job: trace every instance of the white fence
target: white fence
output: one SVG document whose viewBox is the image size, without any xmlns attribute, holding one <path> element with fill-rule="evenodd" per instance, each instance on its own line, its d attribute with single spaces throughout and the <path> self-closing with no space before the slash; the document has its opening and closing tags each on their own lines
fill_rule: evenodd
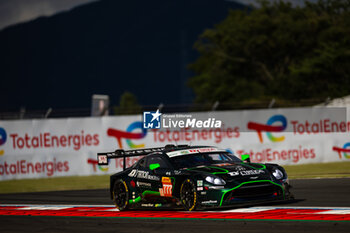
<svg viewBox="0 0 350 233">
<path fill-rule="evenodd" d="M 298 164 L 343 161 L 350 161 L 350 132 L 349 109 L 341 108 L 334 109 L 320 108 L 292 108 L 286 109 L 239 111 L 230 111 L 198 113 L 193 113 L 194 116 L 202 118 L 211 117 L 222 120 L 224 124 L 220 129 L 198 129 L 150 130 L 142 130 L 142 116 L 125 116 L 115 117 L 32 120 L 0 121 L 0 180 L 47 177 L 114 173 L 122 169 L 122 160 L 111 161 L 109 167 L 101 167 L 96 164 L 96 152 L 113 151 L 118 148 L 128 149 L 159 146 L 171 144 L 211 145 L 231 150 L 237 155 L 244 153 L 250 153 L 253 162 L 288 164 Z M 138 158 L 127 159 L 127 165 L 133 164 Z"/>
</svg>

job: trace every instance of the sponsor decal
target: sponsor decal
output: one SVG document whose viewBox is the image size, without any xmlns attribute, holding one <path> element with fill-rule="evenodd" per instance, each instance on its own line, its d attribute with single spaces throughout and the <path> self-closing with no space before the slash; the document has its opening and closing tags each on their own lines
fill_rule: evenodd
<svg viewBox="0 0 350 233">
<path fill-rule="evenodd" d="M 98 155 L 98 163 L 101 164 L 108 164 L 108 162 L 107 155 Z"/>
<path fill-rule="evenodd" d="M 56 160 L 56 158 L 55 157 L 52 161 L 40 162 L 36 162 L 24 160 L 20 160 L 15 162 L 16 163 L 7 163 L 6 161 L 2 163 L 0 163 L 0 175 L 8 175 L 29 174 L 45 174 L 49 177 L 52 176 L 57 173 L 65 173 L 69 171 L 70 170 L 69 163 L 68 161 L 62 161 Z"/>
<path fill-rule="evenodd" d="M 4 129 L 0 127 L 0 146 L 4 145 L 6 143 L 7 139 L 7 134 L 5 130 Z M 0 148 L 0 156 L 4 154 L 4 150 L 1 150 Z"/>
<path fill-rule="evenodd" d="M 292 127 L 292 131 L 294 135 L 313 134 L 327 133 L 342 132 L 350 132 L 350 122 L 342 121 L 333 121 L 329 118 L 325 118 L 318 121 L 313 122 L 309 122 L 308 120 L 303 121 L 295 120 L 289 120 Z M 266 134 L 270 141 L 275 142 L 280 142 L 285 140 L 285 136 L 275 137 L 272 133 L 282 132 L 286 129 L 288 124 L 287 119 L 284 115 L 275 115 L 268 119 L 267 124 L 263 124 L 255 122 L 248 122 L 248 129 L 256 131 L 258 135 L 260 143 L 264 143 L 263 142 L 262 132 L 266 132 Z M 278 125 L 274 124 L 277 122 L 281 123 Z"/>
<path fill-rule="evenodd" d="M 172 183 L 170 177 L 162 177 L 162 188 L 159 188 L 159 190 L 160 196 L 171 197 L 172 195 L 172 187 L 173 189 Z"/>
<path fill-rule="evenodd" d="M 350 142 L 348 142 L 344 144 L 342 148 L 334 146 L 332 149 L 334 149 L 332 150 L 338 152 L 339 157 L 341 160 L 342 156 L 343 155 L 346 159 L 350 159 Z"/>
<path fill-rule="evenodd" d="M 178 170 L 174 170 L 174 174 L 177 175 L 178 175 L 182 174 L 182 171 Z"/>
<path fill-rule="evenodd" d="M 203 187 L 197 187 L 197 191 L 203 191 Z"/>
<path fill-rule="evenodd" d="M 146 144 L 135 144 L 130 140 L 132 139 L 136 139 L 136 140 L 144 138 L 147 134 L 147 130 L 142 127 L 142 122 L 137 121 L 132 123 L 127 127 L 126 131 L 122 131 L 117 129 L 111 128 L 107 129 L 107 134 L 108 136 L 116 138 L 119 148 L 123 149 L 122 139 L 126 139 L 126 142 L 129 147 L 133 149 L 144 148 Z M 92 164 L 94 172 L 97 172 L 97 168 L 101 171 L 106 172 L 108 171 L 108 167 L 103 167 L 98 165 L 98 161 L 94 159 L 88 159 L 88 164 Z M 130 167 L 131 166 L 138 161 L 141 157 L 134 157 L 132 158 L 126 158 L 126 167 Z M 116 164 L 115 168 L 123 168 L 123 159 L 116 159 Z M 141 133 L 133 133 L 134 130 L 141 130 Z"/>
<path fill-rule="evenodd" d="M 316 158 L 316 155 L 315 148 L 305 148 L 301 146 L 297 147 L 299 148 L 293 148 L 285 150 L 284 149 L 280 150 L 269 148 L 257 151 L 250 150 L 249 156 L 250 154 L 251 161 L 261 163 L 261 162 L 280 161 L 292 161 L 293 163 L 297 163 L 301 160 L 311 160 Z M 238 150 L 237 153 L 239 155 L 246 153 L 242 150 Z"/>
<path fill-rule="evenodd" d="M 137 175 L 138 170 L 134 169 L 127 175 L 130 177 L 136 177 Z"/>
<path fill-rule="evenodd" d="M 239 175 L 239 172 L 237 171 L 235 171 L 233 172 L 226 173 L 231 176 L 235 176 Z"/>
<path fill-rule="evenodd" d="M 178 156 L 190 154 L 202 153 L 215 152 L 225 152 L 227 151 L 216 148 L 208 147 L 210 148 L 204 148 L 192 149 L 184 150 L 169 152 L 166 154 L 170 157 L 173 157 Z M 184 152 L 186 153 L 183 153 Z"/>
<path fill-rule="evenodd" d="M 210 200 L 206 201 L 202 201 L 201 204 L 216 204 L 217 202 L 217 200 Z"/>
<path fill-rule="evenodd" d="M 99 134 L 86 134 L 83 129 L 79 134 L 56 135 L 52 135 L 50 132 L 46 132 L 38 134 L 39 135 L 32 136 L 26 133 L 22 136 L 16 133 L 9 134 L 12 142 L 12 146 L 14 150 L 18 149 L 20 150 L 24 149 L 51 148 L 66 148 L 73 147 L 74 150 L 78 151 L 84 146 L 89 147 L 94 146 L 98 146 L 100 143 Z"/>
<path fill-rule="evenodd" d="M 284 141 L 285 137 L 284 136 L 278 137 L 273 136 L 272 132 L 281 132 L 287 128 L 287 119 L 285 116 L 281 115 L 275 115 L 270 118 L 269 119 L 266 124 L 264 124 L 253 122 L 248 122 L 247 128 L 252 130 L 256 130 L 257 133 L 259 138 L 260 143 L 264 143 L 263 142 L 262 132 L 266 132 L 266 134 L 270 141 L 275 142 L 279 142 Z M 280 122 L 281 125 L 272 125 L 276 122 Z"/>
<path fill-rule="evenodd" d="M 246 176 L 255 175 L 263 174 L 266 172 L 263 170 L 246 170 L 244 171 L 240 171 L 240 175 L 242 176 Z"/>
<path fill-rule="evenodd" d="M 220 164 L 216 164 L 216 166 L 221 167 L 227 166 L 231 166 L 233 164 L 229 163 L 224 163 Z"/>
<path fill-rule="evenodd" d="M 203 180 L 197 180 L 197 186 L 203 186 Z"/>
<path fill-rule="evenodd" d="M 240 171 L 245 170 L 247 170 L 242 166 L 236 166 L 236 168 L 235 166 L 236 170 Z"/>
<path fill-rule="evenodd" d="M 88 164 L 92 165 L 94 173 L 95 172 L 97 172 L 97 170 L 104 171 L 102 172 L 107 172 L 109 167 L 112 169 L 113 167 L 111 166 L 102 166 L 98 165 L 98 161 L 97 160 L 93 158 L 89 158 L 87 161 Z M 123 162 L 124 164 L 123 158 L 119 158 L 117 159 L 109 160 L 108 163 L 109 165 L 114 164 L 114 167 L 116 169 L 122 169 L 123 167 Z M 138 161 L 143 156 L 139 156 L 135 157 L 128 157 L 125 159 L 126 165 L 126 167 L 130 167 Z"/>
<path fill-rule="evenodd" d="M 93 167 L 93 171 L 95 172 L 97 171 L 96 167 L 97 168 L 101 171 L 103 172 L 107 172 L 109 170 L 107 166 L 105 167 L 98 165 L 98 161 L 95 159 L 91 159 L 90 157 L 87 161 L 87 163 L 92 165 Z M 106 162 L 109 163 L 109 161 Z M 107 160 L 107 157 L 106 158 Z"/>
<path fill-rule="evenodd" d="M 126 139 L 126 142 L 131 149 L 136 148 L 134 149 L 140 148 L 144 148 L 146 144 L 137 144 L 139 145 L 134 144 L 131 140 L 132 139 L 138 140 L 144 138 L 147 134 L 147 129 L 143 128 L 142 126 L 142 122 L 133 122 L 133 123 L 129 125 L 126 131 L 122 131 L 117 129 L 111 128 L 107 129 L 107 134 L 108 136 L 116 138 L 118 145 L 120 149 L 123 149 L 122 139 Z M 142 131 L 139 133 L 133 133 L 133 131 L 139 129 Z"/>
<path fill-rule="evenodd" d="M 162 182 L 165 183 L 171 183 L 171 181 L 170 177 L 162 177 Z"/>
<path fill-rule="evenodd" d="M 243 176 L 254 175 L 263 174 L 266 172 L 263 170 L 242 170 L 238 171 L 235 171 L 227 173 L 228 175 L 232 176 L 236 176 L 240 175 Z"/>
<path fill-rule="evenodd" d="M 164 130 L 153 130 L 153 138 L 154 142 L 162 142 L 160 143 L 168 142 L 187 141 L 185 142 L 200 141 L 209 141 L 214 140 L 216 144 L 222 142 L 222 140 L 227 139 L 239 138 L 240 134 L 239 127 L 230 128 L 232 127 L 227 127 L 223 126 L 224 127 L 212 129 L 201 128 L 194 130 L 190 128 L 173 129 L 171 130 L 168 129 Z"/>
<path fill-rule="evenodd" d="M 214 190 L 220 189 L 224 189 L 224 186 L 205 186 L 208 187 L 210 189 L 216 189 Z"/>
<path fill-rule="evenodd" d="M 305 133 L 308 134 L 330 133 L 337 132 L 350 132 L 350 122 L 342 121 L 331 121 L 331 119 L 322 119 L 319 121 L 315 122 L 311 122 L 307 121 L 301 122 L 294 120 L 290 121 L 292 125 L 293 129 L 293 133 L 301 135 Z"/>
<path fill-rule="evenodd" d="M 151 180 L 155 180 L 157 181 L 161 179 L 157 176 L 155 176 L 149 175 L 149 172 L 137 170 L 138 169 L 134 169 L 127 175 L 131 177 L 136 177 L 142 179 Z"/>
<path fill-rule="evenodd" d="M 150 203 L 144 203 L 146 204 L 141 204 L 142 207 L 154 207 L 154 204 Z"/>
<path fill-rule="evenodd" d="M 137 181 L 136 184 L 138 187 L 142 187 L 151 188 L 151 183 L 141 182 Z"/>
</svg>

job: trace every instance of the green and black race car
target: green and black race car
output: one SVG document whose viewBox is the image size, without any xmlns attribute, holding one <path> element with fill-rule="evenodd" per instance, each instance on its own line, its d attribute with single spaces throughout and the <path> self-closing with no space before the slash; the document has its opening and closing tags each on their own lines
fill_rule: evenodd
<svg viewBox="0 0 350 233">
<path fill-rule="evenodd" d="M 164 147 L 135 150 L 118 150 L 108 153 L 98 153 L 98 165 L 108 165 L 110 158 L 123 158 L 125 163 L 125 158 L 135 156 L 145 156 L 130 167 L 125 169 L 121 172 L 115 174 L 110 177 L 110 194 L 116 206 L 120 210 L 145 207 L 151 208 L 166 207 L 184 208 L 189 211 L 200 209 L 225 207 L 249 203 L 259 203 L 280 200 L 287 200 L 292 198 L 287 175 L 284 169 L 276 164 L 267 164 L 251 163 L 248 155 L 243 155 L 242 160 L 228 152 L 214 147 L 178 145 L 180 146 L 168 145 Z"/>
</svg>

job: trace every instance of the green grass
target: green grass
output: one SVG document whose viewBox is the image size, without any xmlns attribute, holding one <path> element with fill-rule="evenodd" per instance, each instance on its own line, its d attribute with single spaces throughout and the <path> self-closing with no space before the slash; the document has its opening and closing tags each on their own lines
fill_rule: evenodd
<svg viewBox="0 0 350 233">
<path fill-rule="evenodd" d="M 109 188 L 109 175 L 102 175 L 100 176 L 85 176 L 63 177 L 39 179 L 26 179 L 20 180 L 0 181 L 0 193 L 30 192 L 46 191 L 92 189 Z M 284 166 L 288 174 L 290 179 L 313 178 L 331 178 L 350 177 L 350 162 L 346 162 L 328 163 L 316 164 L 294 165 Z"/>
<path fill-rule="evenodd" d="M 290 179 L 314 178 L 333 178 L 350 177 L 350 161 L 348 162 L 341 162 L 325 163 L 311 164 L 299 165 L 295 165 L 283 166 L 287 172 Z"/>
<path fill-rule="evenodd" d="M 28 192 L 49 191 L 68 190 L 91 189 L 96 189 L 109 188 L 109 175 L 101 175 L 99 176 L 83 176 L 61 177 L 52 178 L 32 179 L 12 180 L 0 182 L 0 193 Z"/>
</svg>

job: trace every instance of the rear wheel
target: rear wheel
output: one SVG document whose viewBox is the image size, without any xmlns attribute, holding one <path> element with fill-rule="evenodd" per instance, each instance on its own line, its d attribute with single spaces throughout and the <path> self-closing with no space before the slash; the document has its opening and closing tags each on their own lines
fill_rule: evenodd
<svg viewBox="0 0 350 233">
<path fill-rule="evenodd" d="M 180 197 L 181 203 L 186 210 L 189 211 L 195 210 L 197 203 L 197 194 L 196 189 L 194 184 L 190 179 L 186 179 L 182 184 L 180 190 Z"/>
<path fill-rule="evenodd" d="M 123 180 L 119 180 L 115 182 L 113 189 L 113 199 L 114 203 L 118 209 L 122 211 L 128 209 L 128 205 L 129 193 L 127 185 Z"/>
</svg>

